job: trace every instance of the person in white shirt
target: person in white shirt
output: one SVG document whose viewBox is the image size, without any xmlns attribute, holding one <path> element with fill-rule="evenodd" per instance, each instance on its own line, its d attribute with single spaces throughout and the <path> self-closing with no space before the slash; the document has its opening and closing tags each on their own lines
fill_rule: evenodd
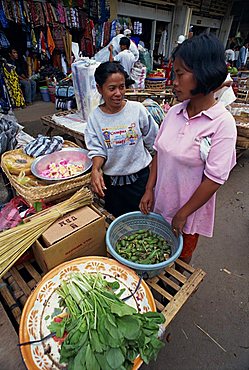
<svg viewBox="0 0 249 370">
<path fill-rule="evenodd" d="M 126 37 L 122 37 L 119 43 L 121 51 L 115 56 L 114 57 L 112 53 L 113 47 L 111 44 L 109 47 L 110 54 L 109 59 L 109 61 L 119 61 L 129 76 L 130 76 L 131 70 L 135 62 L 135 58 L 133 53 L 129 50 L 130 46 L 130 39 Z"/>
<path fill-rule="evenodd" d="M 233 49 L 228 49 L 226 50 L 225 51 L 225 61 L 231 64 L 232 65 L 233 65 L 235 58 L 235 53 Z"/>
</svg>

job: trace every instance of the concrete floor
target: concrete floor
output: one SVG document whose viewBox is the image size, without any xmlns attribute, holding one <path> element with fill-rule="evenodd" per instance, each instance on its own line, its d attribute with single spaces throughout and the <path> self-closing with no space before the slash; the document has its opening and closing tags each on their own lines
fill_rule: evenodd
<svg viewBox="0 0 249 370">
<path fill-rule="evenodd" d="M 218 191 L 215 230 L 213 238 L 201 238 L 192 262 L 193 266 L 202 268 L 207 274 L 198 291 L 194 294 L 180 311 L 167 329 L 167 334 L 168 341 L 158 357 L 157 361 L 147 366 L 143 365 L 142 370 L 249 370 L 249 302 L 248 298 L 249 288 L 249 255 L 248 251 L 249 239 L 249 150 L 238 161 L 237 165 L 232 172 L 228 182 Z M 54 107 L 51 103 L 36 102 L 33 106 L 20 111 L 15 111 L 18 121 L 25 126 L 25 131 L 35 136 L 39 133 L 44 133 L 39 117 L 54 112 Z M 19 358 L 14 351 L 16 349 L 17 337 L 11 332 L 12 340 L 6 341 L 6 335 L 1 335 L 0 344 L 0 370 L 12 370 L 23 369 Z M 8 356 L 18 359 L 10 364 Z M 207 334 L 203 333 L 196 325 L 203 329 Z M 3 326 L 1 313 L 0 326 Z M 209 338 L 208 333 L 218 344 Z"/>
</svg>

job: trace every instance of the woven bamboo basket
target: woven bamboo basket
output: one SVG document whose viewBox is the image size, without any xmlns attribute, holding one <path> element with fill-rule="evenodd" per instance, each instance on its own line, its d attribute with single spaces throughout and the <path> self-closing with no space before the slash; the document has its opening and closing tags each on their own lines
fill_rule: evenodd
<svg viewBox="0 0 249 370">
<path fill-rule="evenodd" d="M 237 125 L 237 132 L 239 136 L 249 138 L 249 125 L 247 126 L 243 126 Z"/>
<path fill-rule="evenodd" d="M 159 80 L 152 81 L 154 80 L 149 80 L 145 79 L 145 88 L 148 89 L 156 91 L 163 91 L 165 90 L 165 86 L 166 80 L 158 81 Z"/>
<path fill-rule="evenodd" d="M 240 116 L 234 115 L 234 117 L 236 122 L 237 132 L 239 136 L 241 136 L 249 138 L 249 116 L 247 112 L 245 115 L 238 115 Z"/>
<path fill-rule="evenodd" d="M 5 156 L 8 152 L 7 152 L 2 155 L 1 161 L 1 165 L 2 169 L 6 175 L 10 182 L 10 183 L 17 193 L 25 199 L 28 203 L 33 204 L 38 201 L 42 200 L 46 203 L 54 201 L 61 200 L 67 197 L 78 190 L 82 187 L 86 186 L 86 190 L 90 185 L 91 173 L 80 176 L 67 180 L 62 181 L 55 184 L 48 184 L 40 182 L 38 186 L 29 186 L 21 184 L 17 181 L 17 176 L 11 174 L 5 164 L 4 160 Z M 64 141 L 64 147 L 78 147 L 77 145 L 68 141 Z M 22 149 L 17 149 L 12 151 L 18 154 L 18 153 L 22 152 Z"/>
<path fill-rule="evenodd" d="M 249 138 L 241 136 L 237 136 L 237 144 L 236 142 L 237 147 L 243 148 L 244 149 L 248 149 L 249 147 Z"/>
</svg>

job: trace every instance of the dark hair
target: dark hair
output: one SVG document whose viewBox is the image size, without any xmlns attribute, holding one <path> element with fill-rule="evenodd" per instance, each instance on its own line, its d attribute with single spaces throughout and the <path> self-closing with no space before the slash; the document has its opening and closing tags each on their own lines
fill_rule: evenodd
<svg viewBox="0 0 249 370">
<path fill-rule="evenodd" d="M 108 78 L 108 77 L 114 73 L 119 73 L 124 75 L 125 81 L 128 79 L 128 75 L 121 64 L 120 63 L 120 62 L 115 61 L 111 62 L 107 61 L 107 62 L 102 63 L 96 68 L 94 76 L 96 82 L 101 88 Z"/>
<path fill-rule="evenodd" d="M 130 39 L 126 37 L 122 37 L 120 40 L 119 45 L 122 45 L 127 47 L 128 50 L 130 47 Z"/>
<path fill-rule="evenodd" d="M 177 58 L 181 59 L 187 67 L 191 70 L 195 77 L 197 82 L 197 87 L 190 92 L 194 95 L 201 93 L 206 95 L 212 91 L 216 90 L 225 80 L 227 76 L 227 67 L 225 61 L 224 47 L 217 37 L 211 34 L 201 34 L 190 39 L 186 40 L 173 52 L 172 57 L 173 61 Z"/>
<path fill-rule="evenodd" d="M 8 54 L 10 54 L 15 50 L 17 53 L 17 49 L 13 46 L 9 47 L 7 50 Z"/>
</svg>

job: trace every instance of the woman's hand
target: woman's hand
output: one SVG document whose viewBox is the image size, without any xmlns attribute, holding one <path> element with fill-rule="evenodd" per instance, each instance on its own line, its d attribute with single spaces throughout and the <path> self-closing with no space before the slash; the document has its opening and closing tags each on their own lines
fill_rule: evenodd
<svg viewBox="0 0 249 370">
<path fill-rule="evenodd" d="M 94 169 L 92 170 L 91 179 L 91 184 L 93 192 L 100 196 L 100 197 L 104 197 L 105 195 L 103 190 L 106 190 L 106 188 L 103 177 L 102 170 Z"/>
<path fill-rule="evenodd" d="M 147 214 L 152 210 L 152 208 L 154 201 L 154 194 L 153 189 L 149 190 L 146 190 L 141 200 L 139 205 L 139 209 L 140 209 L 142 213 Z"/>
<path fill-rule="evenodd" d="M 171 223 L 174 234 L 178 237 L 179 235 L 183 233 L 183 229 L 186 223 L 187 219 L 188 218 L 179 212 L 177 212 L 175 216 L 173 218 Z"/>
</svg>

